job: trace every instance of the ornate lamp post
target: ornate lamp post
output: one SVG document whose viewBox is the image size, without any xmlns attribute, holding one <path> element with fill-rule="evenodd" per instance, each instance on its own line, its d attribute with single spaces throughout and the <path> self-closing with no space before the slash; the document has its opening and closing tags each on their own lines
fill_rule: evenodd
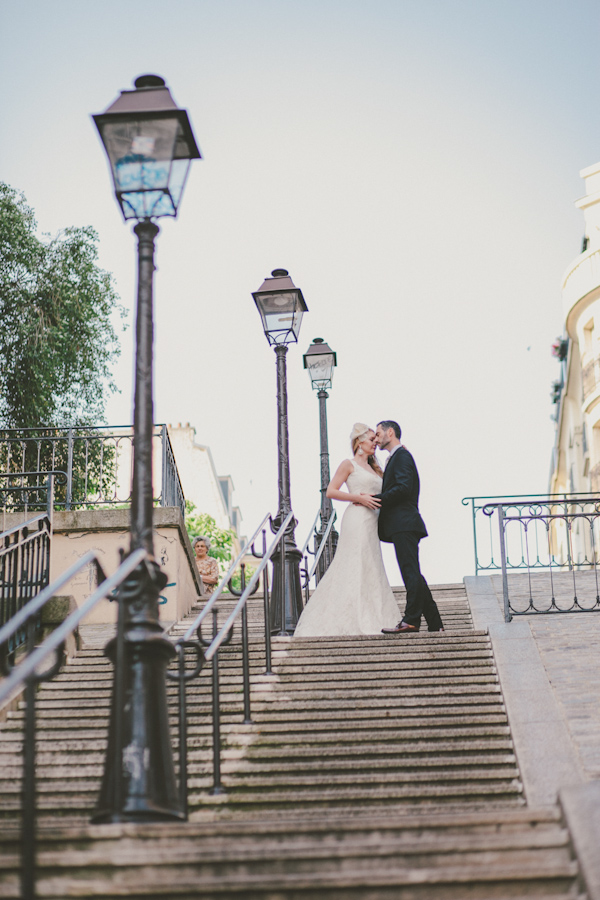
<svg viewBox="0 0 600 900">
<path fill-rule="evenodd" d="M 134 444 L 130 552 L 144 547 L 150 557 L 135 570 L 121 588 L 119 634 L 106 648 L 107 655 L 116 660 L 107 754 L 101 791 L 93 822 L 174 820 L 184 818 L 177 795 L 169 729 L 165 679 L 166 667 L 174 652 L 159 623 L 158 596 L 167 579 L 153 558 L 153 490 L 152 467 L 153 404 L 153 296 L 154 242 L 160 228 L 151 220 L 164 216 L 176 217 L 191 160 L 200 156 L 186 111 L 178 108 L 162 78 L 148 74 L 135 80 L 135 90 L 123 91 L 118 99 L 101 114 L 93 116 L 109 159 L 116 196 L 125 219 L 138 220 L 133 230 L 138 238 L 138 277 L 134 406 Z"/>
<path fill-rule="evenodd" d="M 287 401 L 287 382 L 286 357 L 289 343 L 297 342 L 303 313 L 308 310 L 301 291 L 296 288 L 286 269 L 275 269 L 256 292 L 252 294 L 262 319 L 263 328 L 268 341 L 275 349 L 277 373 L 278 447 L 278 485 L 279 507 L 274 523 L 277 528 L 291 511 Z M 296 519 L 293 519 L 273 559 L 273 587 L 271 607 L 271 632 L 292 635 L 303 607 L 300 574 L 301 554 L 295 542 Z"/>
<path fill-rule="evenodd" d="M 317 390 L 319 403 L 321 482 L 321 525 L 318 546 L 321 544 L 333 511 L 332 501 L 325 495 L 330 479 L 326 402 L 328 398 L 327 389 L 331 388 L 334 369 L 337 365 L 336 355 L 322 338 L 315 338 L 303 357 L 304 368 L 308 370 L 313 390 Z M 332 528 L 317 567 L 317 582 L 325 574 L 334 556 L 339 534 Z"/>
</svg>

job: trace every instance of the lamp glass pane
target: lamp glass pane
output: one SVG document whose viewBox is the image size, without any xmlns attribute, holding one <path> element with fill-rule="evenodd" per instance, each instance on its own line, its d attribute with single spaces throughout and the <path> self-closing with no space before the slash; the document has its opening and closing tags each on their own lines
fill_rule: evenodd
<svg viewBox="0 0 600 900">
<path fill-rule="evenodd" d="M 279 293 L 263 293 L 257 292 L 256 297 L 257 302 L 265 315 L 276 314 L 280 315 L 285 313 L 292 314 L 299 302 L 299 291 L 287 290 Z"/>
<path fill-rule="evenodd" d="M 180 128 L 178 119 L 159 119 L 107 122 L 102 127 L 102 136 L 112 168 L 115 187 L 118 192 L 127 192 L 162 189 L 168 188 L 171 165 Z"/>
<path fill-rule="evenodd" d="M 144 218 L 168 216 L 176 216 L 191 161 L 189 159 L 173 161 L 167 188 L 162 190 L 131 191 L 117 192 L 126 219 L 133 218 Z"/>
<path fill-rule="evenodd" d="M 297 341 L 299 337 L 300 328 L 304 310 L 298 309 L 294 314 L 293 319 L 293 323 L 292 328 L 295 339 Z"/>
<path fill-rule="evenodd" d="M 255 299 L 261 315 L 264 330 L 271 343 L 285 343 L 294 339 L 292 335 L 296 334 L 296 340 L 302 315 L 296 308 L 299 304 L 299 291 L 287 290 L 280 293 L 263 293 L 257 292 Z"/>
<path fill-rule="evenodd" d="M 311 354 L 307 360 L 307 368 L 314 388 L 318 389 L 330 387 L 333 375 L 334 361 L 334 357 L 332 353 L 330 354 Z"/>
</svg>

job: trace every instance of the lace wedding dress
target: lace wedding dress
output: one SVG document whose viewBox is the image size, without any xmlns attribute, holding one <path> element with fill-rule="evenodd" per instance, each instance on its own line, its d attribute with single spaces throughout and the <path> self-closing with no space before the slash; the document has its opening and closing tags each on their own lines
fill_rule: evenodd
<svg viewBox="0 0 600 900">
<path fill-rule="evenodd" d="M 401 616 L 385 572 L 377 529 L 378 511 L 350 503 L 342 518 L 339 541 L 333 561 L 311 597 L 300 618 L 294 634 L 295 637 L 379 634 L 382 628 L 394 626 Z M 352 460 L 354 469 L 346 481 L 350 493 L 378 493 L 381 489 L 382 480 L 374 471 L 365 469 Z"/>
</svg>

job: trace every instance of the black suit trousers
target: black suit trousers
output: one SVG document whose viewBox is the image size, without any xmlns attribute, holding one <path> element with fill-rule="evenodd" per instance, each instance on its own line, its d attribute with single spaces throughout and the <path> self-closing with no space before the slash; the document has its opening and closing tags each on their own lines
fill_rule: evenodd
<svg viewBox="0 0 600 900">
<path fill-rule="evenodd" d="M 429 631 L 437 631 L 443 626 L 437 605 L 433 599 L 430 589 L 420 570 L 419 557 L 419 542 L 422 536 L 418 533 L 406 531 L 395 534 L 392 539 L 402 577 L 406 590 L 406 605 L 403 620 L 409 624 L 420 628 L 421 616 L 425 617 Z"/>
</svg>

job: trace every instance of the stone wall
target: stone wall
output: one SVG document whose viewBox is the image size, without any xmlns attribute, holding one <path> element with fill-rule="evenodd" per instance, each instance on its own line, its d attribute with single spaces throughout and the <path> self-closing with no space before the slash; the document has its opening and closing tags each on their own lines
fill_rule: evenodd
<svg viewBox="0 0 600 900">
<path fill-rule="evenodd" d="M 99 509 L 95 510 L 60 511 L 54 512 L 50 580 L 54 580 L 90 550 L 97 552 L 104 571 L 110 576 L 117 568 L 120 562 L 119 549 L 129 550 L 129 509 Z M 165 625 L 181 618 L 188 613 L 202 590 L 202 583 L 194 561 L 194 555 L 180 510 L 176 507 L 154 508 L 154 544 L 156 559 L 168 577 L 167 587 L 163 588 L 159 615 Z M 96 586 L 95 566 L 89 566 L 60 591 L 72 596 L 79 607 Z M 107 599 L 100 602 L 82 624 L 100 624 L 116 622 L 117 605 Z M 22 515 L 6 515 L 6 528 L 23 521 Z"/>
</svg>

